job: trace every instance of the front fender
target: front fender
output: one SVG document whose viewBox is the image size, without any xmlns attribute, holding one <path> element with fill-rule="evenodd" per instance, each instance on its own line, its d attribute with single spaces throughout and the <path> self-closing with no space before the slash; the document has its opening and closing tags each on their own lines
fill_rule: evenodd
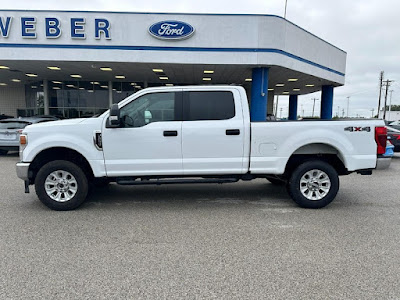
<svg viewBox="0 0 400 300">
<path fill-rule="evenodd" d="M 28 137 L 28 145 L 24 150 L 22 156 L 22 162 L 32 162 L 38 154 L 45 150 L 58 147 L 67 148 L 75 151 L 79 153 L 87 160 L 91 167 L 95 177 L 100 177 L 105 176 L 106 172 L 105 170 L 103 152 L 98 150 L 93 143 L 93 136 L 88 135 L 86 138 L 80 138 L 79 136 L 68 134 L 57 133 L 48 135 L 30 134 Z"/>
</svg>

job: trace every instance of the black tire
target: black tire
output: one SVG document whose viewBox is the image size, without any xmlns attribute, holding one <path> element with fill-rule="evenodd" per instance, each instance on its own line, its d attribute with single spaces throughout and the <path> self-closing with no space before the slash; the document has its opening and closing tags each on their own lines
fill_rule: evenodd
<svg viewBox="0 0 400 300">
<path fill-rule="evenodd" d="M 271 183 L 274 185 L 278 186 L 282 186 L 286 184 L 286 180 L 285 179 L 272 176 L 270 177 L 265 178 Z"/>
<path fill-rule="evenodd" d="M 287 189 L 290 196 L 300 207 L 307 208 L 311 208 L 315 209 L 322 208 L 326 206 L 332 202 L 336 196 L 339 189 L 339 179 L 337 171 L 329 164 L 323 161 L 317 160 L 305 162 L 297 167 L 291 175 L 287 185 Z M 323 198 L 316 200 L 308 199 L 302 192 L 300 188 L 300 182 L 303 176 L 308 176 L 304 174 L 312 170 L 317 170 L 321 171 L 325 173 L 329 179 L 330 183 L 330 187 L 328 191 L 323 193 Z M 307 194 L 308 191 L 308 197 L 316 197 L 317 193 L 312 191 L 313 185 L 310 190 L 306 189 L 304 193 Z M 323 189 L 319 189 L 315 186 L 319 194 Z M 322 188 L 326 187 L 326 183 L 322 183 Z M 302 183 L 303 187 L 307 188 L 307 184 Z M 321 178 L 325 178 L 325 175 L 321 174 Z M 321 188 L 321 185 L 318 186 Z"/>
<path fill-rule="evenodd" d="M 6 150 L 4 150 L 0 149 L 0 156 L 2 156 L 7 155 L 8 151 Z"/>
<path fill-rule="evenodd" d="M 72 162 L 60 160 L 55 160 L 57 161 L 52 161 L 44 165 L 39 171 L 36 176 L 35 181 L 35 187 L 36 193 L 41 202 L 51 209 L 55 210 L 62 211 L 72 210 L 80 206 L 85 200 L 87 196 L 88 192 L 88 180 L 85 174 L 82 169 Z M 47 194 L 45 187 L 45 182 L 48 176 L 55 171 L 62 171 L 70 173 L 74 177 L 76 184 L 74 182 L 74 188 L 76 185 L 76 192 L 71 199 L 67 200 L 62 200 L 65 202 L 60 202 L 53 199 Z"/>
</svg>

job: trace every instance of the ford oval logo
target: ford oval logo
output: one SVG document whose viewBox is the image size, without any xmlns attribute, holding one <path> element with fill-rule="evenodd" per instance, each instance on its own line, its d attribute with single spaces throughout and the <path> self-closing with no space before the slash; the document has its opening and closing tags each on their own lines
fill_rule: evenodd
<svg viewBox="0 0 400 300">
<path fill-rule="evenodd" d="M 195 31 L 194 27 L 187 23 L 179 21 L 161 21 L 153 24 L 149 28 L 149 33 L 153 36 L 159 39 L 172 39 L 170 40 L 184 39 L 190 37 Z"/>
</svg>

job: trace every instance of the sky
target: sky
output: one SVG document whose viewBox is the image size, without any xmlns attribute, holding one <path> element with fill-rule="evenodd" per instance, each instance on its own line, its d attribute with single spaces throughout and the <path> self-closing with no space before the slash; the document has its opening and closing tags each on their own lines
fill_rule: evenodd
<svg viewBox="0 0 400 300">
<path fill-rule="evenodd" d="M 388 94 L 388 103 L 392 94 L 392 104 L 400 105 L 400 1 L 388 0 L 287 0 L 286 18 L 290 21 L 338 47 L 347 52 L 346 78 L 344 86 L 335 88 L 333 114 L 347 115 L 347 105 L 349 101 L 349 116 L 354 117 L 358 116 L 369 117 L 377 112 L 379 92 L 379 72 L 384 71 L 384 79 L 394 80 L 389 89 L 394 91 Z M 67 0 L 42 0 L 38 1 L 26 0 L 11 1 L 0 0 L 0 9 L 55 10 L 88 10 L 111 11 L 152 12 L 209 13 L 271 14 L 283 16 L 285 9 L 285 0 L 249 0 L 245 1 L 233 0 L 149 0 L 145 1 L 127 0 Z M 311 115 L 313 103 L 312 98 L 320 98 L 320 92 L 299 97 L 299 115 Z M 282 107 L 282 117 L 288 112 L 288 97 L 280 96 L 278 112 Z M 316 111 L 319 111 L 320 101 L 316 101 Z"/>
</svg>

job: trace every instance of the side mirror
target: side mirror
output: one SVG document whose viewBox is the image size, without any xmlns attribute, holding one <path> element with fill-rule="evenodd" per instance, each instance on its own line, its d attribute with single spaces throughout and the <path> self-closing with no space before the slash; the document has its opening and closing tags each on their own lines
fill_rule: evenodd
<svg viewBox="0 0 400 300">
<path fill-rule="evenodd" d="M 119 104 L 113 104 L 111 107 L 110 112 L 108 124 L 110 128 L 115 128 L 120 127 L 120 111 L 118 105 Z"/>
</svg>

